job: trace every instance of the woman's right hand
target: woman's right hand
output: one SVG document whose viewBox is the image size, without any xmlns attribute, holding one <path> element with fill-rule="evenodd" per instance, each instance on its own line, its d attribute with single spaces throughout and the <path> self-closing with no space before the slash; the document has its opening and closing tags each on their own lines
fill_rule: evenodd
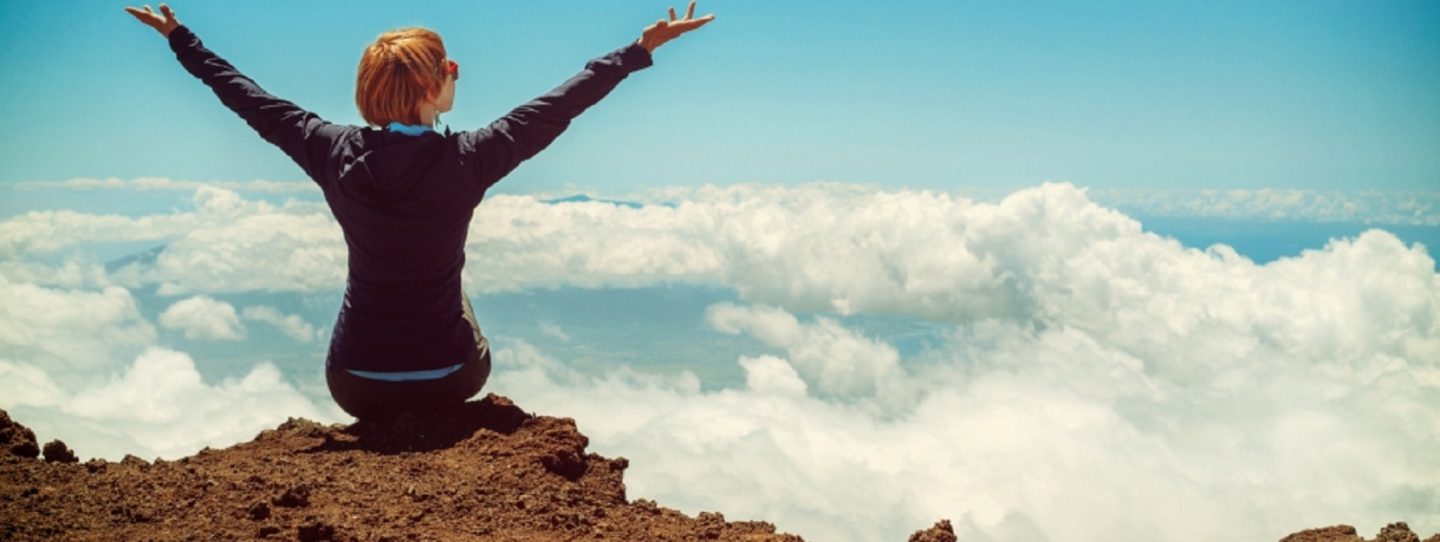
<svg viewBox="0 0 1440 542">
<path fill-rule="evenodd" d="M 669 10 L 669 20 L 661 19 L 644 29 L 641 37 L 638 41 L 641 46 L 651 53 L 658 47 L 680 35 L 700 27 L 714 19 L 714 14 L 709 14 L 697 19 L 693 18 L 696 1 L 691 0 L 686 15 L 684 19 L 676 20 L 676 12 L 672 6 Z"/>
<path fill-rule="evenodd" d="M 166 4 L 162 3 L 159 7 L 162 15 L 154 13 L 148 4 L 142 9 L 126 6 L 125 10 L 135 17 L 140 22 L 155 29 L 163 36 L 167 38 L 174 29 L 180 25 L 173 10 Z"/>
</svg>

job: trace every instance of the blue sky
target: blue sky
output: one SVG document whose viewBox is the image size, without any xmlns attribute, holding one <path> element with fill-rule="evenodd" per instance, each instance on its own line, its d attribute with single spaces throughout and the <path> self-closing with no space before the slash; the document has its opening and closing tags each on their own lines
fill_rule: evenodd
<svg viewBox="0 0 1440 542">
<path fill-rule="evenodd" d="M 1018 187 L 1050 179 L 1100 187 L 1246 187 L 1426 189 L 1440 185 L 1440 6 L 1434 2 L 825 2 L 711 2 L 699 3 L 697 14 L 716 13 L 717 21 L 658 50 L 655 67 L 636 74 L 574 124 L 554 146 L 501 183 L 500 191 L 533 192 L 572 186 L 612 191 L 651 186 L 830 180 L 916 187 Z M 6 117 L 0 182 L 115 176 L 164 176 L 197 180 L 304 179 L 301 171 L 252 132 L 177 64 L 161 37 L 130 19 L 118 2 L 6 3 L 0 6 L 0 116 Z M 331 2 L 174 3 L 179 15 L 208 45 L 272 92 L 336 122 L 360 123 L 353 104 L 354 71 L 362 48 L 383 29 L 417 24 L 438 30 L 464 68 L 455 108 L 444 120 L 456 128 L 476 128 L 567 79 L 590 59 L 636 38 L 643 27 L 665 13 L 668 3 L 520 2 L 334 3 Z"/>
</svg>

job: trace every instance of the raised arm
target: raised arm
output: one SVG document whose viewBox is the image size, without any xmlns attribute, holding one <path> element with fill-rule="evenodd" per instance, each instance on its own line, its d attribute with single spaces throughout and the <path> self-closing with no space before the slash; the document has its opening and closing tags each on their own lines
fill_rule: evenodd
<svg viewBox="0 0 1440 542">
<path fill-rule="evenodd" d="M 582 71 L 551 91 L 518 107 L 481 129 L 458 133 L 461 155 L 482 189 L 493 185 L 524 161 L 534 156 L 553 142 L 569 125 L 571 121 L 610 92 L 630 73 L 652 65 L 651 54 L 638 43 L 632 43 L 588 62 Z"/>
<path fill-rule="evenodd" d="M 640 39 L 588 62 L 582 71 L 551 91 L 516 108 L 484 128 L 459 133 L 461 153 L 483 191 L 500 180 L 520 164 L 548 146 L 568 127 L 570 122 L 605 96 L 631 73 L 653 65 L 651 53 L 661 45 L 714 19 L 713 14 L 696 19 L 693 15 L 695 4 L 692 0 L 685 19 L 676 20 L 674 8 L 669 10 L 670 21 L 662 19 L 644 29 Z"/>
<path fill-rule="evenodd" d="M 160 4 L 161 16 L 151 11 L 147 4 L 143 10 L 131 7 L 124 8 L 143 23 L 154 28 L 166 37 L 170 46 L 185 69 L 212 89 L 222 103 L 247 122 L 265 140 L 277 146 L 290 157 L 317 183 L 324 183 L 332 145 L 354 127 L 330 123 L 290 102 L 271 95 L 225 60 L 206 48 L 195 34 L 176 19 L 173 11 L 165 4 Z"/>
</svg>

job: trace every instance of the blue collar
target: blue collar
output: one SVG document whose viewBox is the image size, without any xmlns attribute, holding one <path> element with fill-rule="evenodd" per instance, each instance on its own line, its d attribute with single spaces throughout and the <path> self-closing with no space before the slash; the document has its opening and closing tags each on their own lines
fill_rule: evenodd
<svg viewBox="0 0 1440 542">
<path fill-rule="evenodd" d="M 421 135 L 427 131 L 435 131 L 431 128 L 423 125 L 412 125 L 404 124 L 398 121 L 392 121 L 387 127 L 389 131 L 402 133 L 408 135 L 417 136 Z"/>
</svg>

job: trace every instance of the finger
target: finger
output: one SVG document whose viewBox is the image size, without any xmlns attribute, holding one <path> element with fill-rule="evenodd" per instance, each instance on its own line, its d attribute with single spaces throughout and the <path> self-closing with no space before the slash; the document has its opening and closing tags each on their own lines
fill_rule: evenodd
<svg viewBox="0 0 1440 542">
<path fill-rule="evenodd" d="M 175 18 L 173 10 L 166 4 L 160 4 L 160 9 L 167 19 L 168 20 L 174 20 Z"/>
<path fill-rule="evenodd" d="M 676 19 L 676 13 L 673 7 L 673 6 L 668 9 L 670 21 L 675 21 Z"/>
<path fill-rule="evenodd" d="M 131 7 L 124 8 L 139 21 L 148 25 L 152 24 L 153 16 L 139 8 Z"/>
<path fill-rule="evenodd" d="M 714 18 L 709 16 L 698 19 L 694 19 L 686 21 L 677 22 L 672 28 L 682 33 L 698 28 L 711 21 Z"/>
<path fill-rule="evenodd" d="M 691 18 L 679 21 L 676 21 L 676 24 L 698 25 L 713 20 L 716 16 L 713 14 L 708 14 L 698 18 Z"/>
<path fill-rule="evenodd" d="M 688 7 L 685 19 L 689 20 L 693 18 L 693 15 L 696 4 L 696 0 L 691 0 Z"/>
</svg>

